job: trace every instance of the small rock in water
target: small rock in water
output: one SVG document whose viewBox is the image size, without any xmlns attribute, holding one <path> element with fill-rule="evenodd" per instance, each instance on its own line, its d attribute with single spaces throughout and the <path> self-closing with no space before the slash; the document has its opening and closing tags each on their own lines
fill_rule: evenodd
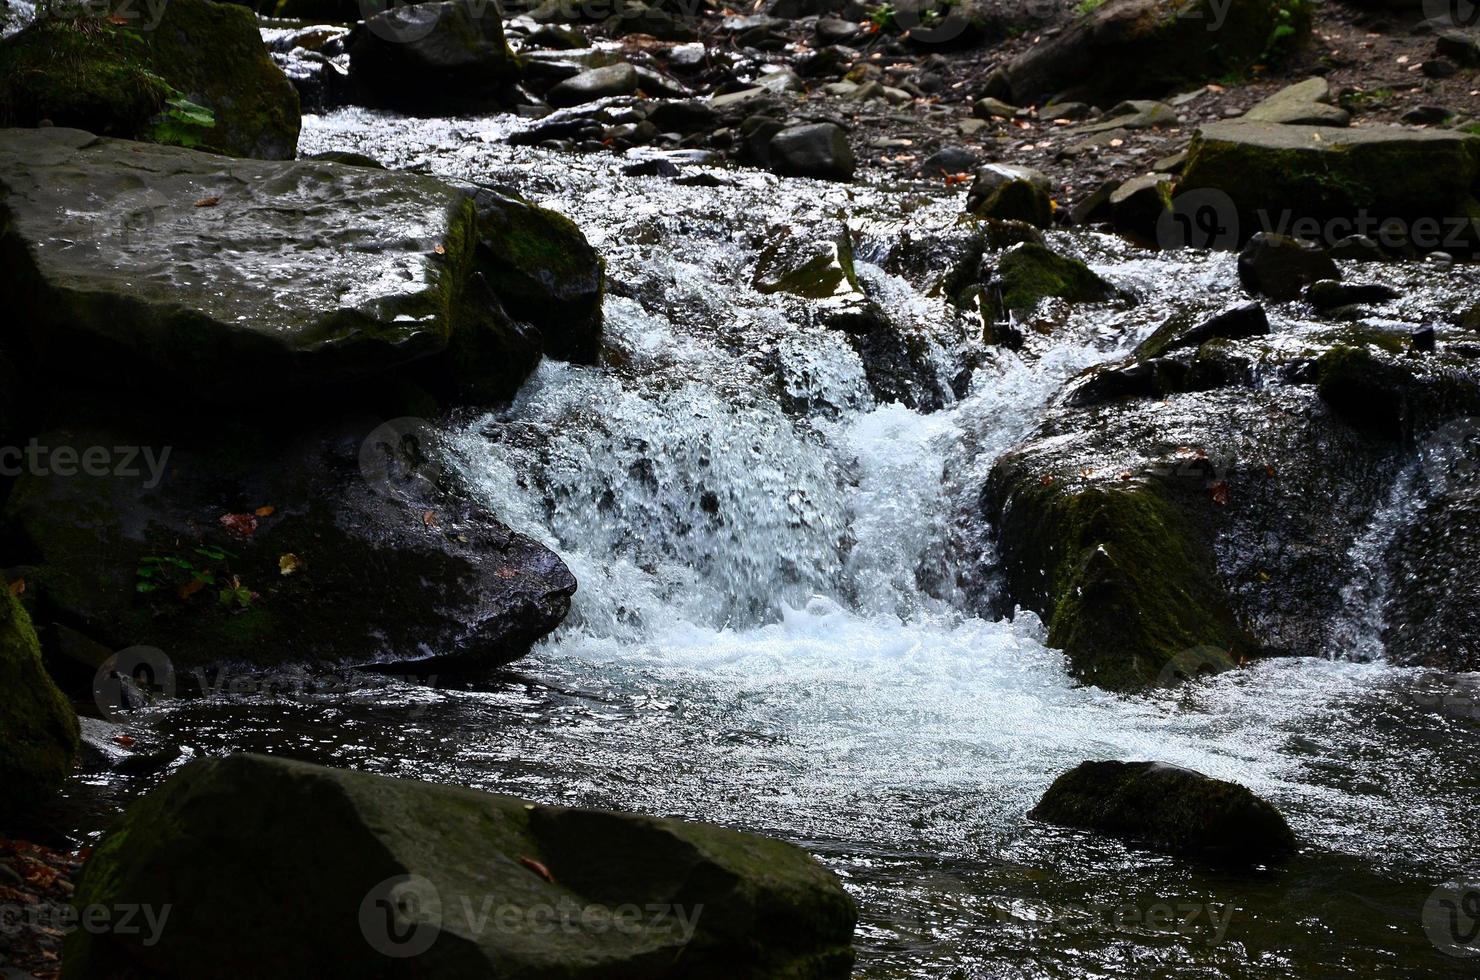
<svg viewBox="0 0 1480 980">
<path fill-rule="evenodd" d="M 787 127 L 778 132 L 768 141 L 772 169 L 785 176 L 807 177 L 837 181 L 848 181 L 852 179 L 856 168 L 856 160 L 843 129 L 834 123 L 815 123 Z"/>
<path fill-rule="evenodd" d="M 1411 334 L 1411 347 L 1415 352 L 1424 353 L 1433 353 L 1436 349 L 1436 329 L 1432 326 L 1426 326 Z"/>
<path fill-rule="evenodd" d="M 629 63 L 618 64 L 588 70 L 558 84 L 545 96 L 551 105 L 562 108 L 579 105 L 610 97 L 633 94 L 638 88 L 638 73 Z"/>
<path fill-rule="evenodd" d="M 1348 283 L 1332 280 L 1320 280 L 1308 286 L 1305 291 L 1305 299 L 1318 310 L 1330 310 L 1349 305 L 1380 303 L 1399 298 L 1401 294 L 1398 290 L 1382 284 L 1366 283 Z"/>
<path fill-rule="evenodd" d="M 670 161 L 662 158 L 653 158 L 622 167 L 622 174 L 629 176 L 650 176 L 673 177 L 679 175 L 679 168 Z"/>
<path fill-rule="evenodd" d="M 1295 837 L 1280 811 L 1244 787 L 1185 768 L 1154 762 L 1087 761 L 1056 779 L 1029 815 L 1034 820 L 1095 830 L 1145 843 L 1155 848 L 1217 865 L 1258 865 L 1288 857 L 1298 849 Z"/>
<path fill-rule="evenodd" d="M 1241 283 L 1251 293 L 1280 301 L 1297 299 L 1305 286 L 1321 279 L 1340 280 L 1341 274 L 1333 260 L 1319 245 L 1268 232 L 1258 232 L 1238 255 L 1238 270 Z"/>
<path fill-rule="evenodd" d="M 1345 261 L 1384 262 L 1388 260 L 1388 256 L 1377 242 L 1365 235 L 1351 235 L 1336 241 L 1329 250 L 1332 258 Z"/>
</svg>

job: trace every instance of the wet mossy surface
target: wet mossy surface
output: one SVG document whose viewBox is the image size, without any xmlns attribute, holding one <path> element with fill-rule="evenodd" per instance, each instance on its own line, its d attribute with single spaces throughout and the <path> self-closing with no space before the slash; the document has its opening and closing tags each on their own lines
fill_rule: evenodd
<svg viewBox="0 0 1480 980">
<path fill-rule="evenodd" d="M 1001 305 L 1006 311 L 1028 312 L 1041 300 L 1052 297 L 1072 303 L 1104 301 L 1115 297 L 1114 288 L 1079 260 L 1057 254 L 1042 244 L 1024 242 L 1008 248 L 997 261 L 995 283 L 1000 287 Z"/>
<path fill-rule="evenodd" d="M 39 642 L 29 616 L 7 586 L 0 586 L 0 820 L 11 820 L 44 802 L 61 788 L 74 766 L 79 744 L 78 723 L 72 707 L 44 670 Z"/>
</svg>

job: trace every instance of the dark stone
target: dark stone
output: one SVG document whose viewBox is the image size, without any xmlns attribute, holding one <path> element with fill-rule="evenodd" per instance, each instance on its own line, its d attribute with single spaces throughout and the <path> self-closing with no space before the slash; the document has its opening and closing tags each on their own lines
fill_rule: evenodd
<svg viewBox="0 0 1480 980">
<path fill-rule="evenodd" d="M 1089 407 L 1122 398 L 1135 397 L 1158 398 L 1174 392 L 1187 390 L 1189 370 L 1188 364 L 1168 358 L 1151 358 L 1126 365 L 1101 367 L 1093 370 L 1074 387 L 1066 397 L 1066 403 L 1078 407 Z"/>
<path fill-rule="evenodd" d="M 1426 326 L 1412 333 L 1410 340 L 1411 349 L 1418 353 L 1434 353 L 1437 347 L 1436 342 L 1436 329 L 1432 326 Z"/>
<path fill-rule="evenodd" d="M 1139 358 L 1159 357 L 1175 350 L 1199 347 L 1207 341 L 1215 339 L 1241 339 L 1269 334 L 1271 330 L 1267 315 L 1262 305 L 1256 302 L 1249 302 L 1230 307 L 1200 323 L 1188 327 L 1183 317 L 1173 317 L 1137 347 L 1135 354 Z"/>
<path fill-rule="evenodd" d="M 1401 121 L 1414 125 L 1434 125 L 1441 124 L 1454 116 L 1454 112 L 1446 107 L 1434 105 L 1425 105 L 1416 107 L 1405 112 L 1401 117 Z"/>
<path fill-rule="evenodd" d="M 469 0 L 445 0 L 392 7 L 367 19 L 349 41 L 350 80 L 366 103 L 414 114 L 444 115 L 489 109 L 505 101 L 521 70 L 506 43 L 496 5 L 475 5 Z"/>
<path fill-rule="evenodd" d="M 706 130 L 714 126 L 716 119 L 715 111 L 705 102 L 697 100 L 661 101 L 648 111 L 647 119 L 661 132 L 671 132 L 685 135 Z"/>
<path fill-rule="evenodd" d="M 1333 259 L 1346 261 L 1369 262 L 1384 262 L 1388 260 L 1388 256 L 1377 242 L 1364 235 L 1351 235 L 1340 239 L 1332 244 L 1330 252 Z"/>
<path fill-rule="evenodd" d="M 1325 311 L 1350 305 L 1382 303 L 1400 298 L 1402 294 L 1397 290 L 1387 285 L 1371 283 L 1347 283 L 1322 278 L 1305 288 L 1305 300 L 1318 310 Z"/>
<path fill-rule="evenodd" d="M 1297 299 L 1305 286 L 1322 279 L 1340 280 L 1341 274 L 1333 260 L 1319 245 L 1268 232 L 1259 232 L 1251 238 L 1238 257 L 1239 280 L 1248 292 L 1278 301 Z"/>
<path fill-rule="evenodd" d="M 627 176 L 641 176 L 676 177 L 680 172 L 679 168 L 668 159 L 659 157 L 641 161 L 622 167 L 622 173 Z"/>
<path fill-rule="evenodd" d="M 603 67 L 590 69 L 559 83 L 546 94 L 547 101 L 555 107 L 569 107 L 588 103 L 607 98 L 636 93 L 639 83 L 637 71 L 630 64 L 619 63 Z"/>
<path fill-rule="evenodd" d="M 1480 36 L 1463 31 L 1454 30 L 1443 32 L 1437 35 L 1435 43 L 1435 53 L 1439 56 L 1468 67 L 1480 67 Z"/>
<path fill-rule="evenodd" d="M 77 757 L 79 742 L 78 723 L 74 710 L 44 670 L 38 640 L 26 611 L 0 578 L 0 787 L 0 820 L 8 820 L 46 801 L 63 786 Z"/>
<path fill-rule="evenodd" d="M 1436 58 L 1422 62 L 1420 68 L 1423 75 L 1430 78 L 1438 79 L 1449 78 L 1456 74 L 1458 69 L 1454 63 L 1446 59 Z"/>
<path fill-rule="evenodd" d="M 1266 864 L 1286 859 L 1297 851 L 1297 840 L 1280 811 L 1242 786 L 1179 767 L 1153 762 L 1089 761 L 1058 777 L 1028 816 L 1035 820 L 1093 830 L 1144 843 L 1155 848 L 1219 866 L 1246 866 Z"/>
<path fill-rule="evenodd" d="M 843 128 L 833 123 L 815 123 L 788 127 L 778 131 L 767 141 L 771 168 L 784 176 L 807 177 L 837 181 L 851 181 L 856 167 L 855 158 Z"/>
<path fill-rule="evenodd" d="M 1157 229 L 1162 217 L 1171 213 L 1171 195 L 1173 182 L 1163 175 L 1145 175 L 1126 181 L 1108 197 L 1112 224 L 1116 231 L 1132 241 L 1150 247 L 1157 245 Z"/>
<path fill-rule="evenodd" d="M 963 146 L 945 146 L 925 159 L 921 165 L 921 173 L 931 177 L 938 177 L 943 174 L 955 174 L 970 171 L 977 167 L 979 158 L 976 151 Z"/>
<path fill-rule="evenodd" d="M 760 980 L 779 977 L 846 980 L 852 968 L 856 906 L 835 875 L 793 844 L 701 823 L 543 805 L 462 787 L 418 782 L 252 754 L 194 761 L 132 805 L 89 857 L 77 884 L 77 901 L 93 907 L 172 908 L 168 929 L 74 929 L 64 943 L 65 972 L 74 978 L 128 973 L 168 980 L 199 977 L 207 957 L 218 980 L 283 976 L 436 977 L 458 980 L 496 976 L 557 980 L 640 977 L 656 980 Z M 214 929 L 221 920 L 250 925 L 240 929 Z M 616 918 L 633 907 L 637 917 Z"/>
</svg>

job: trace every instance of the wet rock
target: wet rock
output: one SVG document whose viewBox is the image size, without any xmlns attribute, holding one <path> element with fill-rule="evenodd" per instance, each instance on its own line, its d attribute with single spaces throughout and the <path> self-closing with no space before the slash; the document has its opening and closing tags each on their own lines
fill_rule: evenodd
<svg viewBox="0 0 1480 980">
<path fill-rule="evenodd" d="M 1333 259 L 1347 261 L 1370 262 L 1383 262 L 1389 259 L 1378 243 L 1366 236 L 1360 235 L 1352 235 L 1336 240 L 1329 249 Z"/>
<path fill-rule="evenodd" d="M 134 805 L 88 859 L 78 883 L 78 901 L 103 907 L 172 907 L 169 927 L 159 931 L 75 930 L 65 942 L 66 976 L 89 977 L 119 965 L 158 978 L 198 977 L 202 956 L 213 955 L 219 977 L 260 977 L 266 972 L 473 978 L 494 974 L 566 980 L 620 976 L 679 978 L 848 977 L 856 907 L 835 876 L 794 845 L 699 823 L 536 804 L 459 787 L 403 780 L 262 756 L 236 755 L 192 763 Z M 230 930 L 206 940 L 209 919 L 260 923 L 255 930 Z"/>
<path fill-rule="evenodd" d="M 1110 197 L 1121 185 L 1119 181 L 1108 180 L 1101 183 L 1094 191 L 1077 201 L 1070 211 L 1070 222 L 1074 225 L 1081 225 L 1108 222 L 1111 217 Z"/>
<path fill-rule="evenodd" d="M 1341 282 L 1336 280 L 1324 279 L 1310 284 L 1305 290 L 1305 300 L 1318 310 L 1325 311 L 1350 305 L 1382 303 L 1400 298 L 1402 293 L 1387 285 L 1371 283 L 1362 284 Z"/>
<path fill-rule="evenodd" d="M 1111 285 L 1078 260 L 1056 254 L 1043 245 L 1025 242 L 1008 248 L 997 261 L 990 289 L 998 296 L 1002 311 L 1030 311 L 1044 298 L 1055 297 L 1070 303 L 1106 301 L 1117 294 Z"/>
<path fill-rule="evenodd" d="M 86 18 L 85 30 L 66 18 L 44 18 L 0 43 L 0 117 L 8 126 L 36 126 L 40 121 L 123 138 L 196 146 L 235 156 L 290 160 L 295 155 L 299 130 L 299 99 L 292 85 L 274 64 L 262 42 L 255 16 L 245 7 L 202 0 L 174 0 L 164 5 L 156 28 L 139 33 L 101 18 Z M 190 104 L 210 111 L 204 117 Z"/>
<path fill-rule="evenodd" d="M 387 169 L 380 162 L 364 154 L 348 151 L 326 151 L 308 156 L 303 159 L 341 164 L 348 166 L 356 166 L 382 170 Z"/>
<path fill-rule="evenodd" d="M 1030 815 L 1032 819 L 1107 833 L 1207 863 L 1225 866 L 1250 866 L 1279 861 L 1296 853 L 1296 837 L 1279 811 L 1243 786 L 1179 767 L 1153 762 L 1089 761 L 1057 777 Z"/>
<path fill-rule="evenodd" d="M 1400 439 L 1442 424 L 1457 415 L 1480 415 L 1480 395 L 1469 363 L 1432 363 L 1433 359 L 1408 357 L 1402 338 L 1389 335 L 1374 336 L 1357 333 L 1346 343 L 1335 345 L 1316 360 L 1317 391 L 1321 399 L 1347 423 L 1390 439 Z"/>
<path fill-rule="evenodd" d="M 1011 62 L 1006 69 L 1014 101 L 1028 103 L 1045 101 L 1052 97 L 1085 101 L 1103 107 L 1124 99 L 1154 97 L 1230 73 L 1239 73 L 1264 55 L 1276 27 L 1290 28 L 1296 41 L 1309 30 L 1308 16 L 1301 14 L 1283 20 L 1277 4 L 1245 3 L 1216 8 L 1210 0 L 1200 0 L 1188 5 L 1170 5 L 1151 0 L 1108 0 L 1055 35 L 1047 36 Z M 1213 22 L 1220 25 L 1217 31 L 1208 29 Z"/>
<path fill-rule="evenodd" d="M 1270 334 L 1270 326 L 1264 307 L 1255 301 L 1230 307 L 1207 319 L 1189 327 L 1183 316 L 1173 317 L 1137 347 L 1135 354 L 1141 358 L 1158 357 L 1173 351 L 1199 347 L 1209 340 L 1220 339 L 1234 340 Z"/>
<path fill-rule="evenodd" d="M 577 226 L 565 216 L 510 194 L 479 190 L 475 196 L 478 218 L 478 250 L 481 272 L 506 311 L 517 320 L 537 327 L 545 356 L 576 363 L 595 364 L 600 353 L 605 280 L 604 263 Z"/>
<path fill-rule="evenodd" d="M 427 176 L 321 162 L 232 160 L 188 150 L 98 138 L 75 130 L 55 128 L 0 132 L 0 169 L 10 221 L 0 242 L 12 259 L 10 307 L 21 315 L 26 361 L 88 387 L 124 398 L 131 392 L 216 405 L 268 400 L 276 407 L 331 403 L 345 390 L 374 389 L 392 375 L 415 379 L 453 397 L 489 402 L 511 396 L 537 360 L 539 339 L 512 322 L 490 295 L 478 251 L 477 217 L 472 195 Z M 532 256 L 542 243 L 533 239 L 525 245 Z"/>
<path fill-rule="evenodd" d="M 632 94 L 638 89 L 638 74 L 631 64 L 621 63 L 587 70 L 558 84 L 545 95 L 551 105 L 558 107 L 569 107 L 584 104 L 611 97 Z"/>
<path fill-rule="evenodd" d="M 1440 57 L 1445 58 L 1457 64 L 1472 67 L 1480 66 L 1480 35 L 1463 31 L 1453 30 L 1439 33 L 1435 41 L 1435 53 Z"/>
<path fill-rule="evenodd" d="M 526 48 L 557 50 L 572 50 L 589 48 L 592 42 L 579 31 L 572 28 L 555 25 L 544 25 L 530 34 L 526 40 Z"/>
<path fill-rule="evenodd" d="M 768 148 L 771 169 L 784 176 L 805 177 L 836 181 L 851 181 L 856 167 L 856 161 L 843 128 L 833 123 L 812 123 L 783 128 L 770 138 Z"/>
<path fill-rule="evenodd" d="M 1093 370 L 1072 387 L 1066 396 L 1066 403 L 1078 407 L 1088 407 L 1127 397 L 1159 398 L 1171 393 L 1189 390 L 1189 364 L 1170 358 L 1155 357 L 1126 364 L 1106 366 Z"/>
<path fill-rule="evenodd" d="M 466 0 L 447 0 L 392 7 L 367 19 L 349 43 L 350 79 L 365 103 L 415 114 L 444 115 L 489 109 L 508 99 L 512 85 L 520 75 L 519 65 L 506 44 L 497 7 Z"/>
<path fill-rule="evenodd" d="M 925 159 L 921 166 L 921 173 L 931 176 L 962 173 L 973 170 L 977 166 L 979 159 L 977 152 L 965 147 L 957 146 L 945 146 Z"/>
<path fill-rule="evenodd" d="M 1284 88 L 1255 105 L 1242 116 L 1244 120 L 1269 123 L 1343 127 L 1350 124 L 1350 113 L 1339 107 L 1332 105 L 1329 84 L 1324 78 L 1314 77 Z"/>
<path fill-rule="evenodd" d="M 1046 200 L 1052 191 L 1050 180 L 1040 171 L 1029 167 L 1007 164 L 991 163 L 976 170 L 967 199 L 967 211 L 975 213 L 993 194 L 1006 185 L 1016 182 L 1024 182 L 1034 186 Z"/>
<path fill-rule="evenodd" d="M 859 23 L 834 17 L 822 17 L 817 21 L 814 33 L 820 45 L 850 44 L 863 36 L 863 28 Z"/>
<path fill-rule="evenodd" d="M 716 112 L 708 103 L 699 100 L 661 101 L 649 110 L 647 119 L 662 132 L 672 132 L 686 135 L 707 130 L 714 126 L 716 119 Z"/>
<path fill-rule="evenodd" d="M 1015 117 L 1018 111 L 1016 107 L 996 98 L 985 97 L 976 101 L 973 105 L 973 112 L 976 117 L 982 119 L 1010 119 Z"/>
<path fill-rule="evenodd" d="M 1472 188 L 1480 170 L 1480 137 L 1463 133 L 1378 126 L 1344 129 L 1230 121 L 1203 124 L 1192 142 L 1178 193 L 1217 190 L 1228 196 L 1228 215 L 1219 214 L 1224 224 L 1233 223 L 1241 242 L 1261 228 L 1295 227 L 1295 223 L 1314 223 L 1314 227 L 1353 230 L 1359 220 L 1379 226 L 1392 222 L 1398 231 L 1407 230 L 1414 246 L 1427 250 L 1453 239 L 1472 248 L 1480 241 L 1480 232 L 1469 217 L 1480 213 Z"/>
<path fill-rule="evenodd" d="M 1266 296 L 1277 301 L 1296 299 L 1307 285 L 1323 279 L 1340 280 L 1341 274 L 1331 257 L 1317 244 L 1267 232 L 1260 232 L 1253 237 L 1240 253 L 1238 261 L 1239 278 L 1245 289 L 1252 294 Z"/>
<path fill-rule="evenodd" d="M 1133 178 L 1118 187 L 1108 198 L 1112 224 L 1116 231 L 1133 241 L 1148 246 L 1154 246 L 1157 241 L 1157 227 L 1163 216 L 1170 213 L 1173 182 L 1164 176 L 1152 174 Z"/>
<path fill-rule="evenodd" d="M 127 472 L 65 474 L 56 466 L 20 477 L 3 508 L 3 531 L 25 561 L 28 591 L 52 621 L 114 651 L 141 644 L 163 651 L 178 671 L 219 663 L 393 663 L 438 658 L 445 668 L 490 668 L 520 657 L 563 619 L 576 583 L 559 558 L 541 545 L 512 531 L 474 502 L 443 461 L 435 427 L 418 419 L 355 415 L 342 422 L 247 424 L 222 418 L 162 420 L 113 429 L 82 426 L 57 429 L 38 436 L 41 446 L 136 447 Z"/>
<path fill-rule="evenodd" d="M 1107 111 L 1103 120 L 1076 127 L 1075 133 L 1088 134 L 1108 132 L 1114 130 L 1140 130 L 1173 127 L 1180 125 L 1180 120 L 1174 108 L 1163 102 L 1148 100 L 1132 100 L 1120 103 Z"/>
<path fill-rule="evenodd" d="M 994 180 L 990 182 L 992 189 L 983 197 L 977 197 L 978 186 L 974 185 L 969 201 L 976 200 L 970 212 L 978 217 L 1006 221 L 1021 222 L 1041 228 L 1052 226 L 1054 211 L 1053 202 L 1039 184 L 1027 179 L 1014 179 L 1003 182 Z"/>
<path fill-rule="evenodd" d="M 0 585 L 0 784 L 6 788 L 0 795 L 0 819 L 9 820 L 43 802 L 61 788 L 71 772 L 78 753 L 79 731 L 75 712 L 43 668 L 40 646 L 29 616 L 9 590 Z"/>
</svg>

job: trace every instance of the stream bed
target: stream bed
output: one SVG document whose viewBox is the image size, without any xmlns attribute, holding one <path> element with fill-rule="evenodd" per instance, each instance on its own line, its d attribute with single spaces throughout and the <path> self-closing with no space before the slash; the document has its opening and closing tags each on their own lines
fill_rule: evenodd
<svg viewBox="0 0 1480 980">
<path fill-rule="evenodd" d="M 973 344 L 982 326 L 884 270 L 903 239 L 950 229 L 962 209 L 962 193 L 930 185 L 826 184 L 718 169 L 719 187 L 621 174 L 632 158 L 563 155 L 505 144 L 513 117 L 413 120 L 358 109 L 305 117 L 300 152 L 356 150 L 395 166 L 510 187 L 573 218 L 608 262 L 605 363 L 589 368 L 546 360 L 508 408 L 459 419 L 445 431 L 446 458 L 504 522 L 557 550 L 581 583 L 569 620 L 528 657 L 487 678 L 412 682 L 354 673 L 327 679 L 302 672 L 136 713 L 127 724 L 201 754 L 254 750 L 568 804 L 676 815 L 779 836 L 805 847 L 839 875 L 860 904 L 858 977 L 1403 977 L 1471 975 L 1475 963 L 1445 952 L 1435 887 L 1480 872 L 1480 680 L 1389 665 L 1361 630 L 1373 594 L 1354 555 L 1350 642 L 1137 697 L 1076 685 L 1031 612 L 1000 620 L 992 609 L 991 549 L 976 499 L 992 460 L 1032 431 L 1046 404 L 1076 372 L 1125 352 L 1189 299 L 1207 309 L 1241 298 L 1231 253 L 1148 253 L 1103 235 L 1053 235 L 1055 245 L 1141 297 L 1131 308 L 1079 307 L 1016 352 Z M 1158 759 L 1245 784 L 1285 812 L 1304 849 L 1287 867 L 1254 875 L 1217 873 L 1090 834 L 1034 823 L 1025 816 L 1056 774 L 1091 758 Z M 924 412 L 874 397 L 858 354 L 833 332 L 750 286 L 757 252 L 778 234 L 822 235 L 846 222 L 853 232 L 861 280 L 890 316 L 920 339 Z M 1477 290 L 1475 272 L 1403 265 L 1379 273 L 1405 291 L 1403 315 L 1417 324 L 1454 289 Z M 98 776 L 92 788 L 112 807 L 146 786 Z M 1277 329 L 1298 313 L 1272 306 Z M 706 169 L 679 156 L 685 174 Z"/>
</svg>

